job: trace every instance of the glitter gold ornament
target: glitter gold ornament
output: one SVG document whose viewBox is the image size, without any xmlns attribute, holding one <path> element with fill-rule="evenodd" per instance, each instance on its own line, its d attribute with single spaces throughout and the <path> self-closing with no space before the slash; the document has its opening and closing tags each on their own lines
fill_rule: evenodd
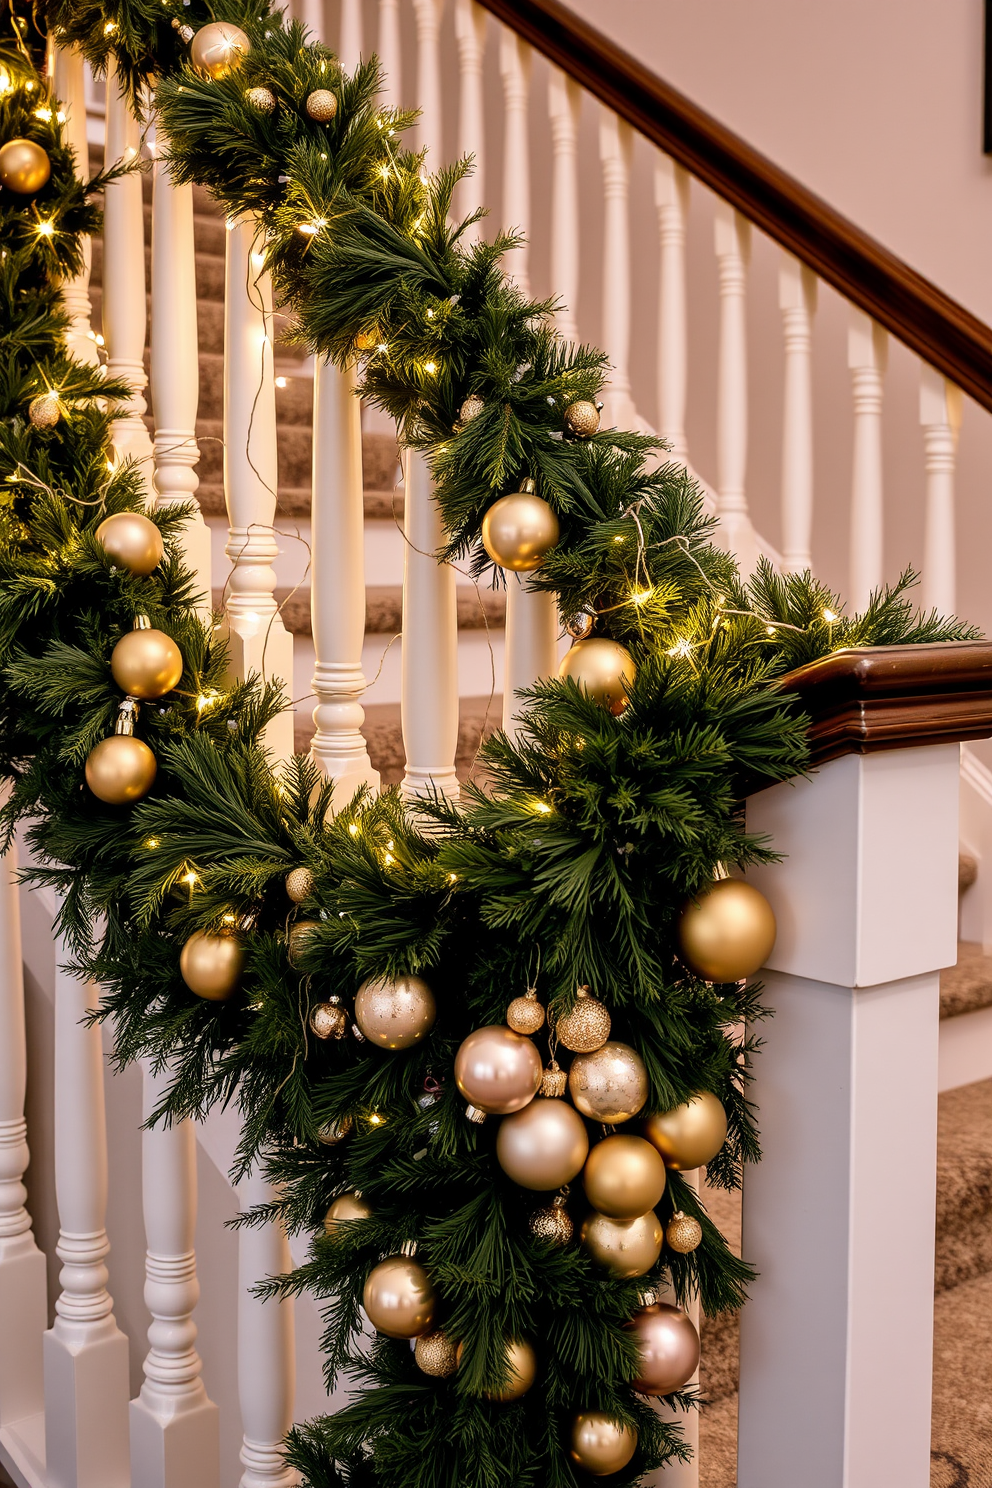
<svg viewBox="0 0 992 1488">
<path fill-rule="evenodd" d="M 636 1340 L 639 1354 L 639 1376 L 633 1383 L 633 1388 L 643 1394 L 661 1396 L 680 1389 L 691 1380 L 699 1364 L 700 1344 L 698 1332 L 688 1315 L 677 1307 L 662 1302 L 644 1308 L 626 1325 Z"/>
<path fill-rule="evenodd" d="M 670 1249 L 681 1254 L 689 1254 L 699 1247 L 702 1237 L 702 1227 L 694 1217 L 686 1216 L 682 1210 L 675 1212 L 665 1228 L 665 1240 Z"/>
<path fill-rule="evenodd" d="M 553 1058 L 543 1072 L 538 1094 L 543 1097 L 550 1098 L 559 1098 L 564 1095 L 567 1089 L 568 1076 Z"/>
<path fill-rule="evenodd" d="M 415 1362 L 423 1373 L 436 1378 L 446 1378 L 454 1374 L 457 1368 L 457 1346 L 441 1329 L 417 1337 L 414 1352 Z"/>
<path fill-rule="evenodd" d="M 429 1033 L 436 1019 L 436 1003 L 430 987 L 422 978 L 412 975 L 393 978 L 369 978 L 360 986 L 355 999 L 355 1021 L 366 1039 L 384 1049 L 397 1050 L 409 1048 L 418 1043 Z"/>
<path fill-rule="evenodd" d="M 765 897 L 753 886 L 740 880 L 723 877 L 702 890 L 683 906 L 678 925 L 678 936 L 682 958 L 690 969 L 705 980 L 717 983 L 736 982 L 756 973 L 770 954 L 776 940 L 776 924 L 773 910 Z"/>
<path fill-rule="evenodd" d="M 268 88 L 264 86 L 254 86 L 245 91 L 245 101 L 253 108 L 262 113 L 269 114 L 275 111 L 277 102 L 275 94 Z"/>
<path fill-rule="evenodd" d="M 518 1112 L 533 1100 L 541 1081 L 541 1062 L 537 1050 L 530 1041 L 506 1026 L 492 1025 L 474 1031 L 462 1043 L 457 1051 L 454 1070 L 456 1083 L 460 1092 L 473 1108 L 485 1114 L 502 1115 Z"/>
<path fill-rule="evenodd" d="M 561 661 L 558 671 L 559 678 L 573 680 L 583 693 L 618 717 L 625 710 L 629 701 L 628 689 L 633 683 L 638 669 L 628 649 L 616 642 L 604 637 L 589 636 L 575 642 Z"/>
<path fill-rule="evenodd" d="M 587 1198 L 594 1209 L 610 1218 L 621 1219 L 634 1219 L 654 1208 L 664 1193 L 667 1179 L 666 1168 L 657 1151 L 649 1142 L 638 1136 L 618 1134 L 606 1138 L 591 1149 L 583 1174 L 583 1182 Z"/>
<path fill-rule="evenodd" d="M 582 1168 L 589 1150 L 588 1137 L 584 1123 L 573 1107 L 562 1100 L 548 1099 L 533 1102 L 501 1121 L 497 1136 L 496 1149 L 497 1158 L 505 1173 L 520 1186 L 535 1191 L 552 1191 L 560 1188 L 574 1179 Z"/>
<path fill-rule="evenodd" d="M 180 955 L 180 972 L 188 988 L 202 999 L 210 1001 L 224 1001 L 232 996 L 239 986 L 244 962 L 244 950 L 240 943 L 231 935 L 212 935 L 201 931 L 195 933 L 185 942 Z"/>
<path fill-rule="evenodd" d="M 324 1218 L 324 1230 L 327 1235 L 333 1235 L 341 1224 L 368 1219 L 372 1216 L 372 1209 L 358 1191 L 351 1191 L 338 1196 L 330 1205 Z"/>
<path fill-rule="evenodd" d="M 137 576 L 148 576 L 161 563 L 165 555 L 164 542 L 159 528 L 148 517 L 136 512 L 122 512 L 111 515 L 99 524 L 94 535 L 117 566 Z"/>
<path fill-rule="evenodd" d="M 322 1145 L 335 1146 L 344 1140 L 351 1132 L 353 1125 L 351 1117 L 345 1116 L 337 1120 L 324 1123 L 316 1132 L 317 1139 Z"/>
<path fill-rule="evenodd" d="M 485 400 L 476 394 L 469 394 L 463 401 L 459 410 L 459 422 L 466 425 L 485 410 Z"/>
<path fill-rule="evenodd" d="M 162 631 L 151 627 L 147 616 L 138 615 L 135 620 L 135 628 L 117 642 L 111 656 L 111 670 L 116 684 L 128 695 L 143 700 L 152 700 L 162 697 L 177 686 L 183 674 L 183 657 L 174 640 Z"/>
<path fill-rule="evenodd" d="M 528 478 L 523 481 L 518 492 L 501 497 L 489 507 L 484 516 L 481 530 L 482 542 L 490 558 L 504 569 L 520 572 L 529 572 L 537 569 L 550 549 L 557 543 L 560 532 L 558 518 L 549 504 L 537 495 L 534 481 Z"/>
<path fill-rule="evenodd" d="M 637 1447 L 637 1433 L 633 1428 L 612 1418 L 606 1412 L 590 1411 L 577 1415 L 572 1424 L 570 1451 L 573 1460 L 591 1476 L 604 1476 L 618 1472 L 629 1463 Z"/>
<path fill-rule="evenodd" d="M 29 139 L 19 137 L 7 141 L 0 149 L 0 184 L 17 195 L 32 195 L 41 190 L 49 180 L 51 172 L 49 156 L 42 146 Z"/>
<path fill-rule="evenodd" d="M 593 1052 L 579 1055 L 573 1060 L 569 1075 L 569 1090 L 576 1109 L 591 1119 L 607 1124 L 618 1124 L 629 1120 L 642 1109 L 648 1097 L 648 1080 L 646 1067 L 634 1048 L 619 1042 L 609 1041 Z"/>
<path fill-rule="evenodd" d="M 666 1112 L 650 1114 L 644 1122 L 644 1134 L 660 1153 L 667 1167 L 680 1171 L 688 1171 L 705 1165 L 722 1149 L 727 1136 L 727 1117 L 721 1102 L 710 1092 L 699 1092 L 686 1103 Z"/>
<path fill-rule="evenodd" d="M 348 1018 L 338 998 L 332 998 L 327 1001 L 318 1003 L 311 1008 L 308 1021 L 311 1030 L 317 1038 L 323 1040 L 344 1038 L 347 1032 Z"/>
<path fill-rule="evenodd" d="M 241 65 L 243 58 L 251 49 L 248 36 L 241 28 L 228 21 L 213 21 L 199 28 L 193 37 L 190 46 L 190 63 L 192 67 L 206 77 L 216 80 L 222 79 Z"/>
<path fill-rule="evenodd" d="M 58 423 L 60 415 L 60 408 L 58 395 L 53 389 L 32 398 L 29 404 L 28 414 L 31 425 L 37 428 L 52 428 Z"/>
<path fill-rule="evenodd" d="M 157 761 L 150 747 L 133 735 L 134 719 L 137 705 L 130 701 L 121 706 L 113 735 L 99 742 L 90 752 L 85 763 L 85 776 L 88 787 L 97 798 L 111 805 L 129 805 L 143 798 L 154 783 L 157 772 Z"/>
<path fill-rule="evenodd" d="M 531 1232 L 536 1238 L 557 1246 L 564 1246 L 572 1240 L 574 1233 L 574 1224 L 567 1210 L 565 1198 L 559 1194 L 550 1206 L 535 1211 L 530 1215 L 528 1226 Z"/>
<path fill-rule="evenodd" d="M 524 996 L 513 999 L 508 1007 L 506 1020 L 510 1028 L 522 1035 L 532 1035 L 542 1027 L 545 1021 L 545 1010 L 538 1000 L 536 990 L 531 987 Z"/>
<path fill-rule="evenodd" d="M 293 869 L 286 875 L 285 886 L 288 897 L 296 904 L 304 902 L 311 894 L 314 882 L 312 873 L 310 869 L 302 865 Z"/>
<path fill-rule="evenodd" d="M 325 123 L 334 119 L 338 109 L 338 103 L 335 94 L 330 90 L 321 88 L 313 91 L 307 96 L 305 106 L 308 116 L 316 122 Z"/>
<path fill-rule="evenodd" d="M 603 1004 L 591 996 L 589 988 L 581 985 L 577 991 L 576 1001 L 572 1009 L 557 1018 L 555 1030 L 558 1041 L 566 1048 L 575 1053 L 590 1053 L 602 1047 L 609 1038 L 611 1026 L 610 1014 Z"/>
<path fill-rule="evenodd" d="M 363 1305 L 370 1322 L 375 1329 L 389 1337 L 412 1339 L 430 1331 L 436 1306 L 436 1297 L 427 1272 L 415 1259 L 404 1255 L 397 1255 L 381 1262 L 371 1272 L 365 1284 L 363 1295 Z"/>
<path fill-rule="evenodd" d="M 601 420 L 600 412 L 595 403 L 588 400 L 577 400 L 565 408 L 564 421 L 569 431 L 576 437 L 587 438 L 595 434 L 599 429 Z"/>
<path fill-rule="evenodd" d="M 646 1274 L 657 1262 L 661 1253 L 663 1238 L 662 1226 L 654 1210 L 628 1220 L 615 1219 L 597 1212 L 592 1213 L 584 1220 L 580 1233 L 581 1244 L 595 1262 L 618 1277 L 631 1278 Z"/>
<path fill-rule="evenodd" d="M 507 1341 L 504 1350 L 504 1358 L 508 1374 L 507 1383 L 500 1388 L 484 1392 L 484 1398 L 496 1402 L 507 1403 L 523 1396 L 532 1385 L 536 1374 L 536 1358 L 533 1348 L 526 1340 L 516 1339 Z M 464 1345 L 459 1344 L 456 1356 L 460 1365 Z"/>
</svg>

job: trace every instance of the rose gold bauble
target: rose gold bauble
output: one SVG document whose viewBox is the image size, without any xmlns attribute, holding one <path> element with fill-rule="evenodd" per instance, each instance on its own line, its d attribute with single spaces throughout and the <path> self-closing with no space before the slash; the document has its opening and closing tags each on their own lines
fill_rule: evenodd
<svg viewBox="0 0 992 1488">
<path fill-rule="evenodd" d="M 550 1206 L 534 1211 L 528 1221 L 528 1228 L 535 1238 L 556 1246 L 562 1246 L 568 1244 L 574 1236 L 574 1224 L 567 1210 L 564 1197 L 559 1194 Z"/>
<path fill-rule="evenodd" d="M 572 1425 L 570 1454 L 573 1460 L 590 1475 L 603 1476 L 618 1472 L 629 1463 L 637 1447 L 637 1433 L 633 1428 L 617 1421 L 604 1412 L 584 1412 L 576 1417 Z"/>
<path fill-rule="evenodd" d="M 245 91 L 245 101 L 259 112 L 267 114 L 274 112 L 277 102 L 275 94 L 268 88 L 264 86 L 254 86 Z"/>
<path fill-rule="evenodd" d="M 569 1011 L 556 1018 L 555 1033 L 558 1040 L 565 1048 L 576 1053 L 590 1053 L 602 1047 L 608 1040 L 611 1028 L 610 1014 L 603 1004 L 591 996 L 587 987 L 579 987 L 575 1004 Z"/>
<path fill-rule="evenodd" d="M 338 108 L 337 96 L 329 89 L 315 89 L 307 97 L 305 106 L 308 116 L 316 122 L 327 123 L 335 118 Z"/>
<path fill-rule="evenodd" d="M 776 920 L 771 906 L 758 889 L 740 880 L 723 878 L 701 891 L 683 907 L 678 924 L 678 936 L 682 958 L 689 969 L 705 980 L 717 983 L 737 982 L 756 973 L 770 954 L 776 940 Z"/>
<path fill-rule="evenodd" d="M 322 1040 L 344 1038 L 347 1032 L 348 1018 L 343 1008 L 337 1000 L 314 1004 L 309 1012 L 308 1025 L 315 1036 Z"/>
<path fill-rule="evenodd" d="M 339 1196 L 332 1202 L 325 1215 L 324 1224 L 325 1234 L 332 1235 L 341 1224 L 371 1218 L 373 1211 L 359 1193 L 352 1191 Z"/>
<path fill-rule="evenodd" d="M 415 1338 L 430 1331 L 436 1304 L 435 1294 L 426 1270 L 414 1259 L 399 1254 L 384 1261 L 372 1270 L 364 1287 L 363 1306 L 371 1324 L 378 1331 L 392 1338 Z"/>
<path fill-rule="evenodd" d="M 654 1113 L 645 1119 L 643 1130 L 646 1137 L 660 1153 L 667 1167 L 682 1171 L 692 1170 L 708 1163 L 723 1147 L 727 1133 L 727 1120 L 724 1108 L 716 1096 L 709 1092 L 700 1092 L 688 1102 L 664 1113 Z"/>
<path fill-rule="evenodd" d="M 542 1067 L 538 1051 L 529 1040 L 505 1026 L 491 1025 L 474 1031 L 463 1041 L 456 1054 L 454 1071 L 456 1083 L 461 1094 L 475 1108 L 489 1115 L 504 1115 L 519 1111 L 531 1102 L 541 1083 Z"/>
<path fill-rule="evenodd" d="M 576 400 L 565 409 L 564 420 L 570 432 L 574 435 L 587 438 L 596 433 L 600 426 L 601 416 L 596 404 L 588 400 Z"/>
<path fill-rule="evenodd" d="M 569 1090 L 576 1108 L 586 1117 L 605 1124 L 618 1124 L 629 1120 L 641 1110 L 647 1100 L 648 1082 L 646 1067 L 636 1051 L 625 1043 L 609 1041 L 592 1053 L 579 1055 L 573 1060 L 569 1074 Z"/>
<path fill-rule="evenodd" d="M 85 761 L 85 775 L 87 784 L 94 795 L 107 804 L 120 805 L 131 804 L 143 798 L 153 785 L 157 772 L 156 757 L 147 744 L 131 735 L 115 734 L 98 742 Z"/>
<path fill-rule="evenodd" d="M 532 492 L 522 490 L 500 498 L 487 510 L 483 519 L 481 532 L 483 544 L 489 556 L 500 566 L 511 571 L 528 572 L 538 568 L 549 550 L 558 542 L 560 531 L 558 518 L 548 503 Z"/>
<path fill-rule="evenodd" d="M 116 565 L 137 576 L 148 576 L 162 561 L 165 554 L 164 543 L 159 528 L 146 516 L 133 512 L 120 512 L 107 517 L 96 529 L 95 536 Z"/>
<path fill-rule="evenodd" d="M 430 1031 L 436 1019 L 436 1006 L 433 994 L 427 983 L 418 976 L 408 975 L 394 978 L 369 978 L 359 987 L 355 1000 L 355 1020 L 362 1034 L 371 1042 L 384 1049 L 395 1050 L 406 1049 L 420 1042 Z"/>
<path fill-rule="evenodd" d="M 673 1215 L 665 1228 L 665 1240 L 670 1249 L 681 1254 L 688 1254 L 697 1249 L 701 1242 L 703 1233 L 700 1223 L 693 1217 L 687 1216 L 680 1210 Z"/>
<path fill-rule="evenodd" d="M 240 66 L 244 56 L 250 51 L 250 42 L 246 33 L 233 23 L 225 21 L 215 21 L 200 27 L 193 36 L 190 46 L 190 62 L 193 68 L 205 76 L 218 81 Z"/>
<path fill-rule="evenodd" d="M 516 1032 L 523 1035 L 532 1035 L 542 1027 L 545 1021 L 545 1011 L 534 990 L 529 990 L 526 995 L 512 999 L 507 1011 L 507 1025 Z"/>
<path fill-rule="evenodd" d="M 29 404 L 28 412 L 29 420 L 35 428 L 52 428 L 58 423 L 60 416 L 60 407 L 58 395 L 53 389 L 32 398 Z"/>
<path fill-rule="evenodd" d="M 351 1117 L 346 1116 L 338 1120 L 325 1123 L 318 1129 L 316 1135 L 319 1142 L 324 1145 L 333 1146 L 337 1145 L 341 1142 L 350 1134 L 353 1125 Z"/>
<path fill-rule="evenodd" d="M 659 1302 L 638 1312 L 627 1327 L 637 1340 L 640 1372 L 633 1384 L 635 1390 L 647 1395 L 666 1395 L 681 1388 L 689 1382 L 698 1367 L 700 1355 L 700 1342 L 698 1332 L 687 1314 L 676 1306 Z"/>
<path fill-rule="evenodd" d="M 633 1219 L 645 1214 L 659 1202 L 666 1187 L 666 1168 L 658 1153 L 649 1142 L 638 1136 L 622 1134 L 608 1137 L 592 1148 L 582 1176 L 586 1195 L 593 1208 L 606 1216 L 617 1219 Z"/>
<path fill-rule="evenodd" d="M 536 1358 L 533 1348 L 525 1339 L 509 1340 L 505 1346 L 504 1356 L 509 1376 L 506 1385 L 500 1389 L 484 1392 L 484 1398 L 501 1403 L 506 1403 L 521 1397 L 527 1392 L 533 1383 L 536 1373 Z M 456 1356 L 460 1365 L 464 1345 L 459 1343 Z"/>
<path fill-rule="evenodd" d="M 631 653 L 620 644 L 607 638 L 591 636 L 575 643 L 566 654 L 559 666 L 558 677 L 573 680 L 583 692 L 617 716 L 623 712 L 629 701 L 628 688 L 634 681 L 637 669 Z"/>
<path fill-rule="evenodd" d="M 457 1346 L 441 1329 L 419 1336 L 416 1341 L 414 1351 L 415 1362 L 423 1373 L 436 1378 L 445 1378 L 454 1374 L 457 1368 Z"/>
<path fill-rule="evenodd" d="M 183 658 L 178 646 L 170 637 L 160 630 L 152 628 L 138 628 L 123 636 L 114 647 L 111 658 L 111 668 L 115 683 L 128 695 L 143 700 L 158 699 L 174 689 L 182 678 Z"/>
<path fill-rule="evenodd" d="M 230 997 L 239 986 L 244 960 L 244 950 L 240 943 L 231 935 L 210 935 L 204 932 L 195 932 L 184 944 L 180 957 L 180 973 L 190 990 L 205 1000 L 222 1001 Z"/>
<path fill-rule="evenodd" d="M 304 866 L 299 866 L 289 871 L 285 879 L 285 886 L 288 897 L 296 904 L 304 902 L 311 894 L 314 882 L 311 870 Z"/>
<path fill-rule="evenodd" d="M 508 1176 L 522 1187 L 537 1191 L 548 1191 L 559 1188 L 574 1179 L 581 1170 L 588 1153 L 588 1137 L 584 1123 L 574 1108 L 561 1099 L 535 1101 L 502 1121 L 497 1135 L 496 1152 L 499 1163 Z"/>
<path fill-rule="evenodd" d="M 646 1274 L 656 1263 L 661 1253 L 663 1237 L 662 1225 L 652 1209 L 647 1213 L 631 1220 L 618 1220 L 596 1212 L 589 1215 L 581 1226 L 580 1239 L 583 1246 L 595 1262 L 619 1277 L 632 1278 Z"/>
<path fill-rule="evenodd" d="M 16 194 L 23 195 L 34 194 L 43 188 L 50 178 L 51 166 L 47 151 L 35 142 L 25 138 L 14 138 L 5 143 L 0 149 L 0 184 Z"/>
</svg>

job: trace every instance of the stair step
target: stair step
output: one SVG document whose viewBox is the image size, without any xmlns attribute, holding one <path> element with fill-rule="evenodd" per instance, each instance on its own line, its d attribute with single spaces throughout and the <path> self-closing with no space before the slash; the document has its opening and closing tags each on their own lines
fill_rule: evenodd
<svg viewBox="0 0 992 1488">
<path fill-rule="evenodd" d="M 404 509 L 403 488 L 397 485 L 399 474 L 399 456 L 395 438 L 389 434 L 365 432 L 362 437 L 362 453 L 365 488 L 365 519 L 402 522 Z M 309 518 L 311 505 L 310 426 L 280 423 L 278 433 L 280 468 L 278 507 L 283 517 Z M 199 419 L 197 425 L 197 437 L 200 442 L 201 458 L 198 468 L 201 483 L 197 496 L 205 516 L 224 517 L 222 422 L 218 419 Z M 277 390 L 277 400 L 289 390 Z M 287 470 L 296 478 L 291 480 L 284 478 Z"/>
<path fill-rule="evenodd" d="M 940 1015 L 942 1019 L 992 1006 L 992 957 L 984 955 L 981 944 L 959 941 L 957 965 L 940 972 Z"/>
<path fill-rule="evenodd" d="M 405 763 L 399 704 L 370 704 L 365 707 L 366 720 L 363 728 L 373 766 L 381 773 L 383 786 L 395 784 L 402 780 Z M 456 764 L 459 779 L 464 781 L 471 771 L 482 740 L 496 730 L 501 724 L 502 698 L 497 695 L 491 697 L 461 698 L 459 704 L 459 724 Z M 295 716 L 295 747 L 298 752 L 307 752 L 314 730 L 309 712 L 306 704 Z"/>
<path fill-rule="evenodd" d="M 505 625 L 505 596 L 501 591 L 480 590 L 467 586 L 457 586 L 457 617 L 459 630 L 501 630 Z M 367 636 L 385 636 L 398 634 L 402 628 L 402 587 L 398 585 L 386 586 L 367 586 L 365 598 L 365 632 Z M 293 635 L 312 636 L 309 587 L 301 586 L 295 590 L 277 589 L 274 596 L 280 608 L 285 626 Z M 215 590 L 212 598 L 215 608 L 221 608 L 221 590 Z"/>
</svg>

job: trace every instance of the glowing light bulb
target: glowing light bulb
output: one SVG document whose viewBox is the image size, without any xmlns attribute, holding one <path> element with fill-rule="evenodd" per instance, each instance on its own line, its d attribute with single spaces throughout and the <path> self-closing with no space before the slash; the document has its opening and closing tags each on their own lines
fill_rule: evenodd
<svg viewBox="0 0 992 1488">
<path fill-rule="evenodd" d="M 52 237 L 55 231 L 54 224 L 50 219 L 37 223 L 36 230 L 39 236 L 48 237 Z"/>
<path fill-rule="evenodd" d="M 149 850 L 155 850 L 159 845 L 159 838 L 151 837 L 145 840 L 144 846 Z"/>
<path fill-rule="evenodd" d="M 358 832 L 358 827 L 354 822 L 349 825 L 349 833 L 353 836 L 357 836 Z"/>
<path fill-rule="evenodd" d="M 635 591 L 631 595 L 632 602 L 637 605 L 641 605 L 645 603 L 652 597 L 654 592 L 653 588 L 647 588 Z"/>
<path fill-rule="evenodd" d="M 284 376 L 279 376 L 275 378 L 275 386 L 280 389 L 286 388 L 288 384 L 288 378 Z"/>
<path fill-rule="evenodd" d="M 542 814 L 551 814 L 552 808 L 549 804 L 543 801 L 536 801 L 534 804 L 536 811 Z"/>
<path fill-rule="evenodd" d="M 823 613 L 823 618 L 826 622 L 831 623 L 835 622 L 839 619 L 838 615 L 828 608 L 824 608 Z"/>
<path fill-rule="evenodd" d="M 424 371 L 429 375 L 435 375 L 437 371 L 437 365 L 432 361 L 424 362 Z"/>
</svg>

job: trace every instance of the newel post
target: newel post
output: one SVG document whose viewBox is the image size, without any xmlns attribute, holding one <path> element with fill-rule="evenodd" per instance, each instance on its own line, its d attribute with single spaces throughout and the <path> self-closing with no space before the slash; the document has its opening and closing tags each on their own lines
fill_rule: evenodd
<svg viewBox="0 0 992 1488">
<path fill-rule="evenodd" d="M 761 976 L 773 1016 L 759 1026 L 763 1043 L 752 1088 L 762 1135 L 763 1161 L 746 1174 L 742 1252 L 760 1273 L 742 1317 L 738 1488 L 875 1488 L 882 1483 L 929 1488 L 939 995 L 939 971 L 956 960 L 959 741 L 992 733 L 992 644 L 964 643 L 837 652 L 787 679 L 811 716 L 816 774 L 753 794 L 747 802 L 747 829 L 768 835 L 783 860 L 748 875 L 771 901 L 778 920 L 778 941 Z"/>
</svg>

